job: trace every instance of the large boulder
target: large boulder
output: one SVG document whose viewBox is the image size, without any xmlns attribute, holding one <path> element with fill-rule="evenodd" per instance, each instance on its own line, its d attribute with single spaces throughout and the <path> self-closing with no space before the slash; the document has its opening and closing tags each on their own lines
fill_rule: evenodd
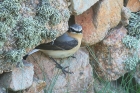
<svg viewBox="0 0 140 93">
<path fill-rule="evenodd" d="M 102 40 L 106 36 L 108 31 L 112 28 L 118 25 L 118 24 L 121 20 L 121 10 L 123 6 L 123 0 L 118 1 L 116 0 L 112 2 L 112 0 L 102 0 L 98 2 L 92 7 L 82 14 L 77 16 L 75 16 L 75 20 L 77 24 L 78 23 L 81 24 L 83 28 L 83 32 L 84 34 L 82 42 L 86 44 L 92 45 L 97 43 Z"/>
<path fill-rule="evenodd" d="M 26 63 L 28 62 L 24 61 L 24 67 L 16 66 L 18 67 L 13 68 L 12 72 L 2 73 L 4 74 L 0 75 L 0 86 L 11 90 L 14 91 L 25 90 L 23 89 L 29 88 L 32 84 L 33 80 L 34 70 L 33 65 L 30 63 Z"/>
<path fill-rule="evenodd" d="M 134 53 L 131 53 L 128 48 L 126 48 L 126 46 L 122 43 L 122 39 L 127 35 L 127 30 L 122 26 L 117 28 L 111 30 L 111 31 L 105 39 L 101 42 L 95 45 L 94 46 L 95 54 L 98 60 L 98 61 L 94 63 L 95 65 L 96 72 L 97 72 L 99 76 L 103 78 L 104 80 L 113 81 L 111 80 L 116 80 L 127 72 L 127 70 L 125 66 L 125 60 L 128 60 L 126 59 Z"/>
</svg>

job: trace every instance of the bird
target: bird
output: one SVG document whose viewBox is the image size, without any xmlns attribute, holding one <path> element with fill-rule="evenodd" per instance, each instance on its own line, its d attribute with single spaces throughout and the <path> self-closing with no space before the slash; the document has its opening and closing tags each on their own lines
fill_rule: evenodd
<svg viewBox="0 0 140 93">
<path fill-rule="evenodd" d="M 26 60 L 28 56 L 38 51 L 40 51 L 47 55 L 48 56 L 55 62 L 57 67 L 61 69 L 64 74 L 67 73 L 73 73 L 65 70 L 68 67 L 63 67 L 53 59 L 56 58 L 64 58 L 72 56 L 80 47 L 82 38 L 83 37 L 82 30 L 82 26 L 78 24 L 74 24 L 70 26 L 69 27 L 69 28 L 67 32 L 62 35 L 58 37 L 53 41 L 48 43 L 44 43 L 37 46 L 30 52 L 23 57 L 24 60 Z"/>
</svg>

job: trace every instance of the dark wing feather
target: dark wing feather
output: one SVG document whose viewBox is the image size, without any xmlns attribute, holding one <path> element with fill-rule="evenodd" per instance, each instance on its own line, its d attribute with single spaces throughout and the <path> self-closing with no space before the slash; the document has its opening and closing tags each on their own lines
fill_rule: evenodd
<svg viewBox="0 0 140 93">
<path fill-rule="evenodd" d="M 48 50 L 69 50 L 73 48 L 78 45 L 78 41 L 75 39 L 71 39 L 73 40 L 70 40 L 66 41 L 68 40 L 62 41 L 64 42 L 57 40 L 59 41 L 56 40 L 53 42 L 40 44 L 39 46 L 35 47 L 35 49 L 39 49 Z"/>
</svg>

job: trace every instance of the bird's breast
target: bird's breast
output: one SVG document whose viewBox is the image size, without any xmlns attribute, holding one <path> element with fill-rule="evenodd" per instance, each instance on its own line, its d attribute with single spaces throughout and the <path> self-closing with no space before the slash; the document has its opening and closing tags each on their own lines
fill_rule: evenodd
<svg viewBox="0 0 140 93">
<path fill-rule="evenodd" d="M 71 56 L 79 49 L 80 45 L 79 45 L 75 47 L 70 50 L 43 50 L 42 52 L 51 57 L 56 58 L 63 58 Z"/>
</svg>

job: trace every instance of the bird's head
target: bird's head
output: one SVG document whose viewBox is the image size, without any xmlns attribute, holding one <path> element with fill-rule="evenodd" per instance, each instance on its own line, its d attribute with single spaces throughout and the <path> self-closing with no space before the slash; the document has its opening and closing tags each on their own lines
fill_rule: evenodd
<svg viewBox="0 0 140 93">
<path fill-rule="evenodd" d="M 70 26 L 68 31 L 69 33 L 82 34 L 82 26 L 78 24 L 74 24 Z"/>
<path fill-rule="evenodd" d="M 81 41 L 83 36 L 82 31 L 82 26 L 78 24 L 74 24 L 70 26 L 68 31 L 67 34 L 72 37 L 79 40 L 80 43 Z"/>
</svg>

